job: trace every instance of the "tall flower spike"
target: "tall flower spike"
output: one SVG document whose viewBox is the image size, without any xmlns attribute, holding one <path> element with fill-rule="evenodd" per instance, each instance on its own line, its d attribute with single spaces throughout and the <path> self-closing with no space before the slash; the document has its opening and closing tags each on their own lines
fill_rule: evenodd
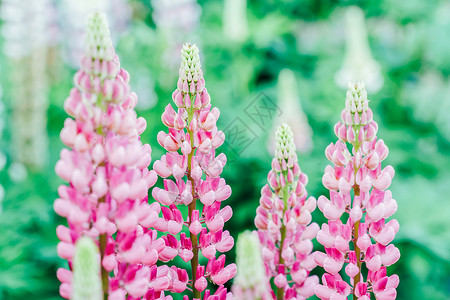
<svg viewBox="0 0 450 300">
<path fill-rule="evenodd" d="M 248 299 L 261 300 L 271 299 L 271 295 L 268 288 L 269 284 L 269 280 L 267 279 L 263 260 L 262 259 L 261 247 L 257 233 L 246 231 L 239 235 L 236 245 L 236 261 L 238 269 L 232 288 L 234 299 L 239 300 L 244 300 Z"/>
<path fill-rule="evenodd" d="M 262 188 L 260 202 L 260 206 L 257 208 L 255 222 L 262 247 L 262 253 L 267 277 L 272 278 L 276 287 L 276 293 L 272 291 L 272 296 L 277 299 L 302 299 L 312 296 L 318 281 L 318 276 L 309 276 L 310 271 L 316 266 L 312 253 L 313 246 L 312 241 L 320 227 L 315 223 L 311 223 L 311 213 L 316 209 L 316 202 L 315 198 L 307 196 L 306 186 L 308 179 L 306 175 L 302 173 L 298 164 L 292 132 L 288 124 L 281 124 L 277 130 L 275 141 L 275 156 L 272 161 L 272 169 L 268 175 L 268 183 Z"/>
<path fill-rule="evenodd" d="M 55 168 L 58 175 L 63 179 L 69 182 L 70 186 L 62 185 L 58 188 L 59 198 L 53 203 L 56 213 L 67 219 L 68 227 L 61 225 L 57 227 L 57 235 L 61 241 L 58 245 L 57 251 L 60 258 L 67 259 L 72 269 L 76 242 L 81 238 L 86 237 L 92 239 L 98 247 L 100 255 L 98 267 L 101 271 L 102 287 L 102 299 L 124 299 L 127 294 L 134 299 L 149 299 L 164 298 L 163 290 L 170 284 L 168 271 L 156 267 L 159 254 L 164 248 L 164 240 L 157 237 L 157 232 L 151 228 L 161 221 L 157 216 L 161 209 L 158 203 L 149 205 L 147 199 L 148 190 L 157 180 L 156 172 L 147 170 L 151 160 L 151 147 L 147 144 L 143 145 L 139 135 L 145 130 L 146 124 L 145 119 L 137 117 L 134 108 L 137 102 L 137 95 L 129 90 L 129 74 L 120 67 L 119 60 L 113 49 L 104 15 L 97 13 L 90 16 L 87 22 L 87 43 L 81 69 L 74 76 L 75 85 L 65 103 L 65 110 L 73 118 L 67 118 L 60 135 L 62 142 L 70 149 L 63 149 Z M 72 285 L 72 271 L 61 268 L 58 272 L 58 277 L 61 282 L 60 293 L 65 299 L 74 296 Z M 109 276 L 114 269 L 114 277 Z"/>
<path fill-rule="evenodd" d="M 89 238 L 83 237 L 76 242 L 73 264 L 73 285 L 72 300 L 102 300 L 102 292 L 100 272 L 100 256 L 97 245 Z"/>
<path fill-rule="evenodd" d="M 178 87 L 173 94 L 173 100 L 178 108 L 176 112 L 169 103 L 162 115 L 162 122 L 169 128 L 168 133 L 161 131 L 158 135 L 158 141 L 168 152 L 155 162 L 153 168 L 163 179 L 173 175 L 173 179 L 164 179 L 164 189 L 155 187 L 152 192 L 153 198 L 160 203 L 164 219 L 159 225 L 160 230 L 168 232 L 165 238 L 165 247 L 159 258 L 168 262 L 178 255 L 186 262 L 190 261 L 192 274 L 189 283 L 194 299 L 200 299 L 204 290 L 203 300 L 210 298 L 210 292 L 206 289 L 209 281 L 220 286 L 215 295 L 215 299 L 226 299 L 227 292 L 223 285 L 236 275 L 236 264 L 225 265 L 225 255 L 223 254 L 216 258 L 217 252 L 225 253 L 233 247 L 234 241 L 229 232 L 223 230 L 224 223 L 232 217 L 232 210 L 230 206 L 221 208 L 221 203 L 231 196 L 231 189 L 220 176 L 227 159 L 223 153 L 216 156 L 215 151 L 224 141 L 224 133 L 216 128 L 216 122 L 219 117 L 219 109 L 211 107 L 209 94 L 206 89 L 199 58 L 199 50 L 195 45 L 185 44 L 181 52 L 181 65 L 179 73 Z M 187 279 L 182 284 L 174 285 L 169 289 L 173 292 L 181 292 L 186 289 Z M 205 266 L 199 264 L 200 254 L 209 261 Z M 187 216 L 182 216 L 180 206 L 188 206 Z M 179 234 L 179 240 L 174 236 Z"/>
<path fill-rule="evenodd" d="M 330 190 L 330 197 L 320 196 L 318 200 L 318 206 L 328 220 L 317 234 L 317 239 L 325 248 L 325 253 L 317 252 L 313 255 L 316 263 L 323 267 L 327 273 L 322 277 L 322 284 L 316 288 L 316 295 L 322 299 L 339 299 L 352 294 L 354 299 L 371 299 L 371 293 L 378 299 L 395 299 L 399 279 L 397 275 L 386 276 L 386 267 L 395 263 L 400 257 L 400 251 L 391 243 L 400 226 L 396 219 L 386 220 L 397 211 L 397 204 L 388 188 L 394 175 L 394 169 L 390 166 L 381 169 L 381 162 L 388 156 L 388 149 L 384 142 L 376 136 L 378 126 L 372 119 L 372 113 L 363 83 L 349 83 L 344 110 L 341 115 L 343 119 L 335 125 L 335 133 L 339 139 L 335 144 L 331 143 L 325 150 L 325 155 L 335 166 L 327 166 L 322 180 L 325 187 Z M 345 282 L 338 273 L 345 266 L 345 274 L 351 278 L 349 283 Z M 348 151 L 346 141 L 353 147 L 352 152 Z M 368 273 L 362 274 L 364 269 L 368 269 Z"/>
<path fill-rule="evenodd" d="M 340 87 L 345 88 L 349 81 L 365 81 L 370 89 L 369 91 L 376 92 L 383 86 L 384 81 L 379 63 L 373 59 L 370 48 L 367 35 L 367 30 L 364 17 L 364 13 L 359 7 L 354 6 L 347 8 L 345 15 L 346 47 L 345 59 L 341 68 L 336 74 L 335 81 Z"/>
</svg>

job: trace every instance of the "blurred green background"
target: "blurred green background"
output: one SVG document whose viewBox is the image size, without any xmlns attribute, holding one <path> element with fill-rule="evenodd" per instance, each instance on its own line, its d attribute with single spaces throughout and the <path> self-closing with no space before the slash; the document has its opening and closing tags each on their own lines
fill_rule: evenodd
<svg viewBox="0 0 450 300">
<path fill-rule="evenodd" d="M 190 41 L 199 45 L 207 87 L 214 105 L 222 111 L 217 127 L 227 132 L 227 142 L 221 149 L 229 157 L 223 176 L 234 191 L 228 203 L 234 209 L 234 216 L 226 226 L 234 236 L 245 229 L 255 229 L 253 223 L 261 187 L 265 184 L 271 161 L 270 144 L 273 127 L 281 120 L 290 121 L 298 140 L 300 167 L 309 177 L 308 192 L 315 197 L 327 193 L 321 182 L 323 171 L 328 162 L 324 154 L 325 146 L 337 140 L 332 130 L 344 105 L 346 87 L 341 83 L 348 78 L 365 79 L 379 134 L 391 150 L 385 162 L 395 167 L 396 175 L 390 189 L 398 203 L 397 217 L 401 226 L 394 242 L 401 252 L 401 260 L 387 270 L 400 276 L 398 299 L 450 299 L 450 5 L 448 1 L 429 0 L 337 1 L 286 1 L 264 0 L 232 1 L 180 0 L 176 1 L 122 0 L 101 1 L 3 0 L 1 4 L 1 47 L 4 53 L 0 57 L 2 139 L 0 161 L 1 172 L 0 233 L 0 299 L 59 299 L 56 269 L 67 264 L 56 256 L 56 226 L 64 221 L 53 213 L 52 204 L 57 195 L 57 186 L 63 183 L 53 172 L 62 146 L 58 135 L 67 116 L 62 105 L 69 93 L 83 42 L 83 17 L 96 5 L 106 11 L 115 45 L 123 67 L 130 73 L 132 86 L 139 96 L 138 115 L 147 119 L 148 127 L 141 139 L 151 145 L 153 162 L 165 152 L 156 142 L 157 131 L 164 130 L 160 117 L 176 86 L 180 48 L 183 42 Z M 313 220 L 321 225 L 325 221 L 321 211 L 315 210 Z M 279 74 L 284 68 L 291 71 L 284 71 L 283 82 L 278 83 Z M 233 250 L 228 257 L 231 262 L 235 259 Z M 320 275 L 322 271 L 318 267 L 313 273 Z M 258 113 L 261 106 L 269 108 Z M 244 135 L 237 137 L 235 129 Z"/>
</svg>

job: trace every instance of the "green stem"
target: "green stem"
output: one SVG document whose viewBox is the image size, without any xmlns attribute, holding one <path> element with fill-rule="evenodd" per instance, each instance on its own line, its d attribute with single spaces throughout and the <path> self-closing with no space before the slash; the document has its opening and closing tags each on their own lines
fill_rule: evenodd
<svg viewBox="0 0 450 300">
<path fill-rule="evenodd" d="M 354 278 L 354 287 L 360 282 L 362 262 L 361 261 L 361 251 L 359 247 L 357 246 L 357 242 L 359 235 L 359 229 L 360 221 L 357 221 L 354 225 L 353 231 L 354 235 L 353 244 L 357 261 L 358 272 Z M 355 154 L 358 152 L 361 145 L 358 140 L 359 131 L 360 129 L 360 125 L 356 125 L 358 126 L 354 126 L 356 137 L 356 141 L 353 145 Z M 355 184 L 353 187 L 354 193 L 354 197 L 359 196 L 360 196 L 360 190 L 359 185 Z M 357 300 L 357 297 L 355 293 L 355 289 L 354 288 L 353 295 L 353 300 Z M 356 179 L 357 170 L 358 172 L 359 166 L 357 169 L 355 166 L 354 174 Z"/>
<path fill-rule="evenodd" d="M 284 176 L 285 178 L 286 185 L 283 189 L 283 198 L 284 206 L 282 218 L 281 217 L 282 222 L 281 231 L 280 229 L 281 234 L 281 238 L 279 252 L 279 265 L 283 265 L 284 264 L 284 260 L 282 257 L 282 253 L 286 236 L 286 228 L 283 221 L 285 212 L 287 208 L 289 195 L 289 187 L 287 181 L 287 174 L 285 177 L 285 174 L 281 172 L 281 176 Z M 283 300 L 284 298 L 284 288 L 278 288 L 277 286 L 277 300 Z"/>
<path fill-rule="evenodd" d="M 191 151 L 188 156 L 187 175 L 188 179 L 191 183 L 192 188 L 191 193 L 193 197 L 192 202 L 188 206 L 189 226 L 192 221 L 192 214 L 196 207 L 195 186 L 195 180 L 191 177 L 192 165 L 192 158 L 194 154 L 194 148 L 193 143 L 194 145 L 193 132 L 189 129 L 189 125 L 193 117 L 193 110 L 188 113 L 187 131 L 190 137 Z M 190 233 L 190 239 L 192 244 L 193 258 L 191 259 L 192 281 L 192 287 L 193 297 L 200 299 L 202 293 L 195 288 L 197 268 L 199 264 L 198 245 L 198 240 L 196 235 Z"/>
<path fill-rule="evenodd" d="M 109 294 L 108 296 L 109 286 L 109 272 L 104 268 L 102 263 L 105 256 L 106 249 L 107 243 L 107 235 L 108 234 L 104 233 L 99 235 L 99 249 L 101 257 L 100 258 L 101 277 L 103 296 L 103 300 L 108 300 Z M 100 94 L 97 98 L 95 103 L 105 114 L 107 111 L 107 104 L 104 100 L 103 96 Z M 102 126 L 96 127 L 96 133 L 99 135 L 106 136 L 105 130 Z M 105 202 L 105 197 L 101 197 L 98 201 L 97 206 Z M 90 80 L 92 85 L 94 84 L 93 80 L 95 76 L 91 75 Z M 101 86 L 103 86 L 104 78 L 101 78 Z M 99 165 L 105 165 L 103 163 Z M 91 108 L 88 109 L 91 110 Z"/>
<path fill-rule="evenodd" d="M 101 272 L 101 276 L 103 295 L 103 300 L 108 300 L 109 282 L 109 272 L 104 268 L 102 263 L 104 258 L 107 244 L 107 235 L 108 234 L 104 233 L 99 236 L 99 248 L 101 257 L 100 262 Z M 106 113 L 107 109 L 106 105 L 102 96 L 98 95 L 97 104 L 102 110 L 102 111 Z M 105 136 L 104 128 L 101 126 L 97 128 L 97 134 Z M 101 197 L 98 201 L 98 205 L 105 202 L 105 197 Z M 103 79 L 101 83 L 103 86 Z"/>
<path fill-rule="evenodd" d="M 354 232 L 354 236 L 353 243 L 356 256 L 357 260 L 357 265 L 359 270 L 357 274 L 354 278 L 354 287 L 360 282 L 361 268 L 362 265 L 361 260 L 361 251 L 359 247 L 357 246 L 357 242 L 359 233 L 359 229 L 360 221 L 357 221 L 354 226 L 353 230 Z M 354 188 L 354 192 L 355 196 L 359 196 L 360 194 L 359 186 L 355 184 Z M 353 299 L 356 300 L 357 298 L 356 293 L 355 295 L 355 290 L 354 288 L 353 295 Z"/>
<path fill-rule="evenodd" d="M 281 239 L 279 253 L 279 265 L 280 265 L 284 264 L 284 260 L 282 257 L 282 250 L 283 248 L 286 235 L 286 229 L 285 225 L 282 225 L 281 230 Z M 284 298 L 284 288 L 278 288 L 277 286 L 277 300 L 283 300 Z"/>
<path fill-rule="evenodd" d="M 106 233 L 100 235 L 99 240 L 99 245 L 101 257 L 100 263 L 101 267 L 101 278 L 102 284 L 103 296 L 104 300 L 108 300 L 109 280 L 109 272 L 103 267 L 102 263 L 104 256 L 105 258 L 105 253 L 107 242 L 107 237 Z M 105 198 L 103 197 L 99 199 L 98 203 L 101 203 L 105 202 Z"/>
</svg>

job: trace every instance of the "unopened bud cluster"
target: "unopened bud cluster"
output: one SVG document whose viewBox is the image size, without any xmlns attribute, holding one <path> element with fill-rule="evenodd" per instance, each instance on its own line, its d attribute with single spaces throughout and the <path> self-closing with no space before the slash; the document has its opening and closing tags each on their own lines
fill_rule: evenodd
<svg viewBox="0 0 450 300">
<path fill-rule="evenodd" d="M 334 129 L 336 134 L 341 140 L 345 142 L 347 141 L 353 144 L 361 145 L 364 140 L 369 141 L 373 140 L 375 138 L 378 128 L 377 123 L 373 121 L 373 113 L 369 106 L 369 102 L 363 82 L 356 82 L 354 83 L 349 83 L 345 103 L 345 108 L 341 114 L 342 121 L 336 124 Z"/>
<path fill-rule="evenodd" d="M 278 160 L 281 165 L 284 166 L 283 170 L 287 170 L 287 167 L 292 167 L 297 160 L 297 156 L 295 152 L 295 147 L 293 134 L 291 128 L 285 123 L 284 123 L 277 128 L 275 143 L 276 143 L 275 150 L 275 156 Z"/>
</svg>

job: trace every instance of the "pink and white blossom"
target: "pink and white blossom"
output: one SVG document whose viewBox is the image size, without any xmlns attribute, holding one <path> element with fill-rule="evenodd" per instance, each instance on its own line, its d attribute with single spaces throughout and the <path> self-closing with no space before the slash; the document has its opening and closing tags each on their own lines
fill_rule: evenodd
<svg viewBox="0 0 450 300">
<path fill-rule="evenodd" d="M 390 166 L 382 167 L 381 163 L 387 156 L 389 151 L 383 140 L 376 138 L 378 126 L 373 119 L 373 114 L 368 105 L 369 101 L 363 83 L 349 83 L 345 107 L 341 114 L 342 120 L 335 125 L 335 132 L 339 140 L 334 144 L 330 144 L 325 151 L 326 156 L 334 164 L 327 166 L 322 180 L 325 187 L 330 190 L 330 197 L 319 196 L 318 206 L 328 220 L 317 234 L 317 241 L 324 246 L 326 252 L 316 252 L 314 256 L 315 262 L 324 268 L 327 273 L 322 278 L 322 284 L 316 288 L 316 295 L 322 299 L 344 299 L 352 293 L 354 299 L 370 299 L 372 293 L 378 299 L 394 299 L 399 279 L 397 275 L 386 276 L 386 267 L 395 263 L 400 257 L 400 251 L 391 243 L 399 229 L 399 223 L 396 219 L 387 220 L 397 211 L 397 204 L 388 189 L 394 176 L 394 169 Z M 346 274 L 351 278 L 349 283 L 345 282 L 338 273 L 344 268 Z M 362 264 L 369 270 L 367 275 L 362 273 Z M 346 143 L 350 144 L 352 148 L 350 153 Z"/>
<path fill-rule="evenodd" d="M 272 161 L 272 169 L 268 175 L 268 183 L 262 188 L 260 202 L 255 219 L 255 224 L 258 229 L 258 233 L 262 248 L 262 255 L 265 267 L 266 275 L 269 279 L 273 278 L 273 282 L 277 288 L 276 292 L 271 291 L 273 299 L 306 299 L 314 294 L 315 287 L 319 281 L 317 276 L 309 276 L 310 271 L 316 266 L 312 255 L 313 245 L 311 240 L 316 237 L 319 227 L 316 223 L 311 223 L 311 213 L 316 209 L 316 199 L 307 195 L 306 186 L 308 180 L 307 176 L 301 172 L 296 156 L 293 134 L 288 124 L 283 124 L 278 127 L 276 138 L 275 156 Z"/>
<path fill-rule="evenodd" d="M 67 118 L 60 135 L 62 142 L 70 149 L 63 149 L 55 168 L 57 174 L 70 185 L 60 185 L 58 190 L 59 198 L 54 201 L 54 210 L 61 216 L 66 218 L 68 226 L 58 225 L 56 232 L 60 241 L 57 248 L 58 255 L 62 258 L 68 260 L 69 269 L 58 269 L 58 277 L 61 282 L 60 292 L 61 296 L 68 299 L 72 297 L 72 266 L 75 250 L 75 244 L 82 236 L 92 239 L 99 250 L 101 270 L 102 292 L 106 299 L 166 299 L 163 292 L 173 282 L 169 277 L 169 273 L 156 266 L 156 262 L 164 250 L 165 242 L 152 227 L 161 221 L 158 215 L 162 209 L 158 203 L 149 205 L 147 199 L 148 190 L 157 180 L 156 172 L 147 170 L 151 160 L 151 147 L 140 142 L 140 134 L 145 130 L 146 122 L 143 118 L 138 118 L 134 109 L 137 101 L 137 95 L 130 91 L 128 73 L 120 67 L 119 60 L 113 49 L 104 15 L 96 13 L 90 16 L 87 23 L 86 50 L 80 69 L 74 76 L 75 85 L 65 103 L 65 110 L 73 118 Z"/>
<path fill-rule="evenodd" d="M 169 291 L 180 292 L 188 288 L 192 290 L 194 299 L 227 299 L 232 295 L 222 286 L 236 275 L 236 264 L 225 265 L 225 254 L 234 246 L 234 241 L 228 231 L 224 230 L 224 225 L 232 216 L 232 208 L 221 204 L 231 196 L 231 189 L 220 175 L 226 163 L 226 154 L 216 154 L 216 150 L 224 141 L 224 133 L 217 129 L 216 122 L 220 114 L 218 109 L 212 107 L 201 68 L 198 49 L 195 45 L 185 44 L 181 52 L 181 64 L 177 86 L 172 96 L 176 110 L 168 103 L 162 116 L 162 121 L 168 128 L 168 132 L 159 132 L 157 139 L 160 145 L 166 149 L 167 153 L 154 163 L 153 167 L 157 174 L 165 180 L 163 188 L 155 187 L 152 191 L 153 198 L 160 204 L 163 217 L 155 226 L 159 231 L 168 233 L 163 237 L 166 246 L 160 254 L 160 259 L 167 262 L 178 256 L 183 260 L 191 263 L 191 276 L 187 282 L 176 291 L 171 287 Z M 220 287 L 213 296 L 207 288 L 208 281 Z M 208 260 L 206 266 L 199 263 L 200 255 Z M 183 216 L 181 210 L 183 206 L 187 206 L 187 214 Z"/>
</svg>

